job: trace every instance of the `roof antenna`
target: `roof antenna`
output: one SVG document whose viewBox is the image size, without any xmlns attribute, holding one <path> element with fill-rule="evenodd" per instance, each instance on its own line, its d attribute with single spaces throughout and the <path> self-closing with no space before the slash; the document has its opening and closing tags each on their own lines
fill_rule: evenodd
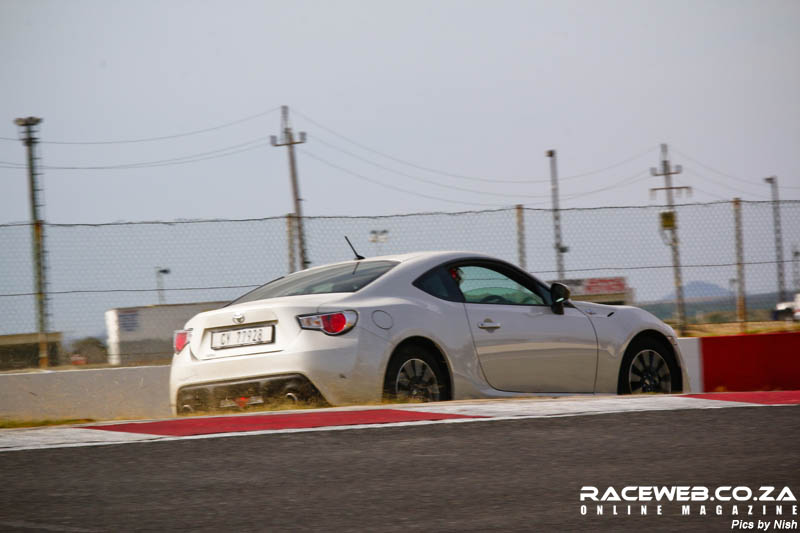
<svg viewBox="0 0 800 533">
<path fill-rule="evenodd" d="M 352 250 L 355 256 L 356 261 L 357 260 L 361 260 L 365 259 L 365 257 L 360 255 L 355 249 L 347 236 L 345 236 L 345 238 L 348 244 Z"/>
</svg>

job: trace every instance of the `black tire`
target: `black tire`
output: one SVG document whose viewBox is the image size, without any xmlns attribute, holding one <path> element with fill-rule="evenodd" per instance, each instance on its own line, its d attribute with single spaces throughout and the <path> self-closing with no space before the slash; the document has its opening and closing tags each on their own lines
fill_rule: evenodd
<svg viewBox="0 0 800 533">
<path fill-rule="evenodd" d="M 448 376 L 437 354 L 428 347 L 419 343 L 409 343 L 399 347 L 392 356 L 387 368 L 384 383 L 384 398 L 388 400 L 413 401 L 420 401 L 427 402 L 448 400 L 450 396 L 450 389 Z"/>
<path fill-rule="evenodd" d="M 681 375 L 673 353 L 665 341 L 652 337 L 641 337 L 633 341 L 626 350 L 620 367 L 618 389 L 619 394 L 660 393 L 668 394 L 681 392 Z"/>
</svg>

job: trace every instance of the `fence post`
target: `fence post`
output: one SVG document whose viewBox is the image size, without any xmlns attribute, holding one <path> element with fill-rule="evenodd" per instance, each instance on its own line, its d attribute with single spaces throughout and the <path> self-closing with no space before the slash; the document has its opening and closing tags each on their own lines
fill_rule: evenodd
<svg viewBox="0 0 800 533">
<path fill-rule="evenodd" d="M 741 213 L 741 202 L 740 198 L 733 198 L 733 205 L 735 230 L 737 273 L 737 320 L 740 325 L 740 332 L 744 333 L 746 329 L 747 313 L 745 291 L 745 277 L 743 251 L 743 239 Z"/>
<path fill-rule="evenodd" d="M 523 270 L 527 270 L 526 263 L 525 235 L 524 214 L 524 210 L 523 205 L 517 204 L 515 207 L 516 214 L 517 236 L 517 243 L 518 261 L 519 265 Z"/>
<path fill-rule="evenodd" d="M 288 272 L 291 273 L 296 271 L 295 244 L 294 226 L 293 215 L 291 214 L 286 214 L 287 232 L 288 254 Z"/>
</svg>

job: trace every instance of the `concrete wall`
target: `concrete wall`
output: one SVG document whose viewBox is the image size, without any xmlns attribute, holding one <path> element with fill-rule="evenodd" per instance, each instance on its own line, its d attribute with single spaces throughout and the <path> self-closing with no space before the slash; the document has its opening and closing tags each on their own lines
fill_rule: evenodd
<svg viewBox="0 0 800 533">
<path fill-rule="evenodd" d="M 108 347 L 108 363 L 114 365 L 137 363 L 152 364 L 157 361 L 169 360 L 173 354 L 173 331 L 183 328 L 186 322 L 195 315 L 201 312 L 219 308 L 228 302 L 200 302 L 202 303 L 176 304 L 112 309 L 105 312 Z"/>
<path fill-rule="evenodd" d="M 169 366 L 149 366 L 106 369 L 92 369 L 0 374 L 0 418 L 15 419 L 42 419 L 87 418 L 102 419 L 125 418 L 156 418 L 170 416 L 168 392 Z M 771 334 L 679 339 L 679 344 L 684 357 L 689 380 L 684 392 L 712 392 L 722 390 L 762 390 L 800 388 L 800 333 Z"/>
<path fill-rule="evenodd" d="M 168 393 L 169 366 L 150 366 L 107 369 L 91 369 L 5 374 L 0 374 L 0 418 L 19 420 L 81 418 L 103 419 L 126 418 L 152 418 L 170 416 Z"/>
<path fill-rule="evenodd" d="M 709 392 L 728 391 L 777 390 L 800 390 L 800 333 L 785 332 L 748 335 L 705 337 L 700 339 L 702 362 L 702 376 L 703 390 Z"/>
</svg>

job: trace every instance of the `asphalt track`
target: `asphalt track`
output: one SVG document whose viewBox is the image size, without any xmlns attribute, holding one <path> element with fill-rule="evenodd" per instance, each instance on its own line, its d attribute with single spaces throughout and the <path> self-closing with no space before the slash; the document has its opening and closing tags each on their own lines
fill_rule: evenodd
<svg viewBox="0 0 800 533">
<path fill-rule="evenodd" d="M 800 496 L 800 406 L 792 406 L 638 412 L 586 416 L 258 435 L 0 453 L 0 531 L 155 531 L 178 530 L 207 531 L 532 531 L 660 530 L 729 531 L 733 520 L 727 505 L 722 516 L 681 516 L 679 506 L 666 504 L 660 517 L 651 505 L 648 516 L 612 514 L 609 506 L 600 518 L 591 505 L 587 515 L 580 515 L 580 486 L 673 485 L 789 486 Z M 773 521 L 771 506 L 766 517 L 758 514 L 744 519 Z M 784 505 L 784 518 L 800 522 L 799 516 L 791 516 L 791 505 Z"/>
</svg>

